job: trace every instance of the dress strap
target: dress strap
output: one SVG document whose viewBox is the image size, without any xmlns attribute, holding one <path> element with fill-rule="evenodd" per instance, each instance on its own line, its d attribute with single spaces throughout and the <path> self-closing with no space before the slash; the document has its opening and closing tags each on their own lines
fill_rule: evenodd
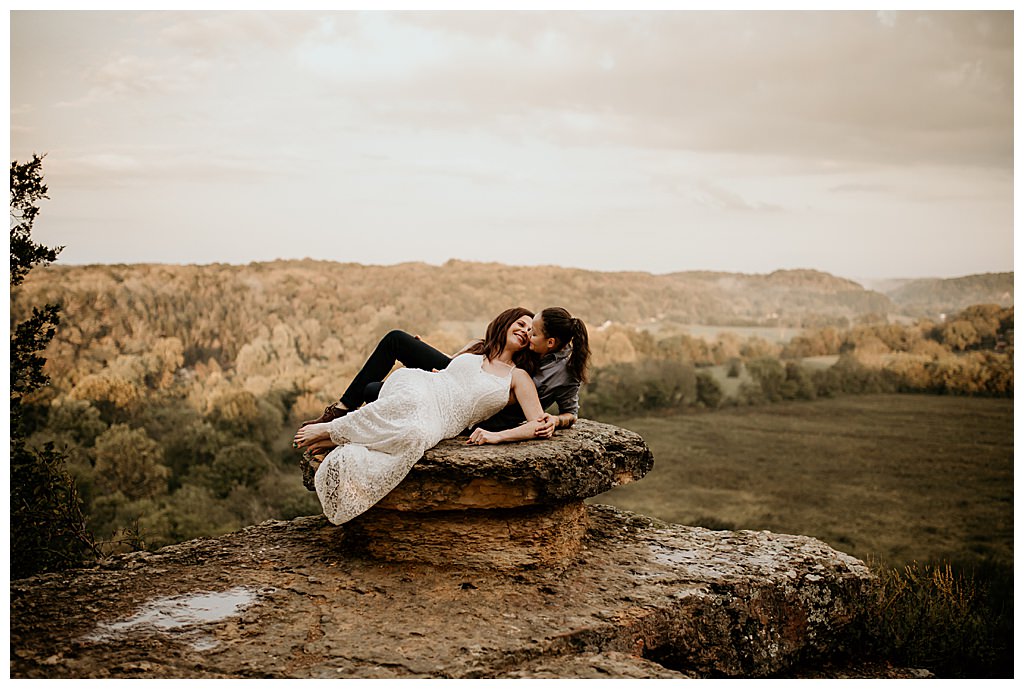
<svg viewBox="0 0 1024 689">
<path fill-rule="evenodd" d="M 496 376 L 501 375 L 496 373 L 492 373 L 483 369 L 484 363 L 500 364 L 509 367 L 503 377 L 508 376 L 518 367 L 514 364 L 507 364 L 507 363 L 495 360 L 491 360 L 487 358 L 483 355 L 481 355 L 481 370 L 483 370 L 489 374 Z"/>
</svg>

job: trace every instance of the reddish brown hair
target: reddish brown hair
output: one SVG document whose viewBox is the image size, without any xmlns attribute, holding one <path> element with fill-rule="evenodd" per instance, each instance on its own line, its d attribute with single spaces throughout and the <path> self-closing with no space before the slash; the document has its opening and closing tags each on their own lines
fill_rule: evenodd
<svg viewBox="0 0 1024 689">
<path fill-rule="evenodd" d="M 515 307 L 503 311 L 488 324 L 484 339 L 476 343 L 466 350 L 468 353 L 484 355 L 488 360 L 494 360 L 499 356 L 505 347 L 509 328 L 518 320 L 524 316 L 533 317 L 535 313 L 523 307 Z M 513 361 L 515 365 L 525 370 L 532 375 L 536 371 L 539 357 L 527 347 L 513 354 Z"/>
</svg>

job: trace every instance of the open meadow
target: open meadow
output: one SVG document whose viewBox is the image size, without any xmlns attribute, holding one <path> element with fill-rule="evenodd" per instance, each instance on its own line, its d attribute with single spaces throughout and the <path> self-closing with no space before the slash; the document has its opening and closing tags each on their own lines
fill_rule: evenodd
<svg viewBox="0 0 1024 689">
<path fill-rule="evenodd" d="M 814 536 L 856 557 L 894 567 L 913 562 L 947 561 L 968 565 L 986 561 L 1013 565 L 1013 400 L 903 394 L 851 396 L 831 399 L 637 418 L 602 419 L 641 433 L 654 453 L 655 467 L 644 480 L 612 490 L 593 499 L 671 522 L 721 529 L 752 529 Z"/>
</svg>

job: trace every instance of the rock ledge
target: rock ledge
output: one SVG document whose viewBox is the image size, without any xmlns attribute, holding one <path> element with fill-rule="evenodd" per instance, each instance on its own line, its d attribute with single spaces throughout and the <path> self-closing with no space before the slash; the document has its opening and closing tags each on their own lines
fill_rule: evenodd
<svg viewBox="0 0 1024 689">
<path fill-rule="evenodd" d="M 840 645 L 871 576 L 864 564 L 811 538 L 750 531 L 730 532 L 668 524 L 609 507 L 584 504 L 584 499 L 647 474 L 654 460 L 639 435 L 607 425 L 581 421 L 549 442 L 468 448 L 456 438 L 430 450 L 405 481 L 382 503 L 340 528 L 320 516 L 268 522 L 230 534 L 113 558 L 96 567 L 11 582 L 11 677 L 305 678 L 680 677 L 777 675 L 810 658 L 825 658 Z"/>
<path fill-rule="evenodd" d="M 383 562 L 352 548 L 347 528 L 331 526 L 322 516 L 267 522 L 223 537 L 198 540 L 114 559 L 100 567 L 11 582 L 11 677 L 221 677 L 318 678 L 627 677 L 763 676 L 781 673 L 798 661 L 827 654 L 840 642 L 870 575 L 864 564 L 812 538 L 759 532 L 720 532 L 663 523 L 605 506 L 590 506 L 582 550 L 570 567 L 501 571 Z M 182 615 L 190 600 L 212 600 L 215 594 L 235 603 L 214 617 Z"/>
<path fill-rule="evenodd" d="M 378 559 L 498 569 L 538 566 L 561 567 L 578 555 L 588 526 L 584 499 L 642 478 L 653 467 L 653 456 L 642 438 L 632 431 L 583 419 L 570 429 L 558 431 L 551 440 L 492 446 L 466 446 L 464 438 L 450 439 L 427 451 L 403 482 L 374 507 L 351 522 L 348 528 L 355 542 L 361 543 L 365 551 Z"/>
<path fill-rule="evenodd" d="M 653 456 L 642 437 L 635 433 L 612 425 L 581 419 L 571 428 L 558 431 L 550 441 L 467 447 L 464 436 L 446 440 L 426 452 L 402 483 L 377 505 L 392 510 L 423 512 L 440 510 L 513 508 L 534 505 L 547 505 L 585 499 L 605 492 L 616 486 L 639 480 L 653 467 Z"/>
</svg>

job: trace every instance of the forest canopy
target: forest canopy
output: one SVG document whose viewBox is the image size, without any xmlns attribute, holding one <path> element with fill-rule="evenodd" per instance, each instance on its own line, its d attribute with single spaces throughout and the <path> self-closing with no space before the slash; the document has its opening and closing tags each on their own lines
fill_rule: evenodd
<svg viewBox="0 0 1024 689">
<path fill-rule="evenodd" d="M 781 401 L 879 390 L 977 395 L 1012 395 L 1012 306 L 989 303 L 930 319 L 910 319 L 891 298 L 847 280 L 814 271 L 781 271 L 769 275 L 604 273 L 552 267 L 529 268 L 451 261 L 444 265 L 363 266 L 306 260 L 246 265 L 149 265 L 51 266 L 33 271 L 12 298 L 12 322 L 29 316 L 33 303 L 59 304 L 63 320 L 44 352 L 50 384 L 26 398 L 26 412 L 33 420 L 30 447 L 60 449 L 78 486 L 91 529 L 107 552 L 160 545 L 233 530 L 269 518 L 285 519 L 318 512 L 316 497 L 301 486 L 290 441 L 295 426 L 338 398 L 380 337 L 393 329 L 407 330 L 449 353 L 482 334 L 488 319 L 508 306 L 564 306 L 587 323 L 593 352 L 594 379 L 581 393 L 581 414 L 590 418 Z M 698 335 L 692 324 L 702 324 L 708 334 Z"/>
</svg>

